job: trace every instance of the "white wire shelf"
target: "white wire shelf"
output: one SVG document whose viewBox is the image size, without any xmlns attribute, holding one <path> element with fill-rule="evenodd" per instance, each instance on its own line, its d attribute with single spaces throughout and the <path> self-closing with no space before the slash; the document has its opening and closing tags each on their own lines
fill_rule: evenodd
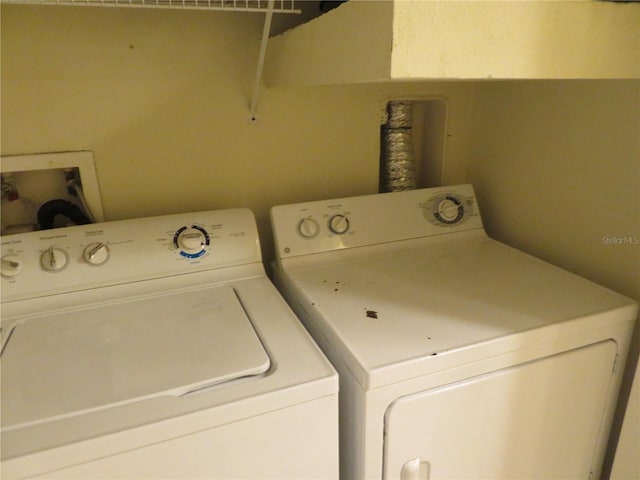
<svg viewBox="0 0 640 480">
<path fill-rule="evenodd" d="M 183 9 L 229 11 L 260 12 L 267 12 L 269 8 L 269 0 L 1 0 L 0 3 L 7 4 L 18 4 L 41 5 L 84 6 L 121 7 Z M 301 13 L 295 6 L 295 0 L 275 0 L 272 12 L 277 13 Z"/>
<path fill-rule="evenodd" d="M 265 13 L 265 20 L 261 42 L 257 68 L 251 100 L 249 107 L 250 113 L 249 122 L 255 124 L 257 120 L 256 111 L 262 73 L 273 13 L 291 13 L 298 14 L 302 11 L 296 8 L 294 0 L 0 0 L 2 4 L 54 5 L 67 6 L 123 7 L 136 8 L 151 8 L 205 10 L 251 12 L 260 12 Z"/>
</svg>

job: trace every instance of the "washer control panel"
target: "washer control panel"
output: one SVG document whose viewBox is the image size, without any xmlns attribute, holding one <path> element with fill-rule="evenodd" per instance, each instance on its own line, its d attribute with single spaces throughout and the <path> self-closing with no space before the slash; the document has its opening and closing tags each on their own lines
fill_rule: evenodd
<svg viewBox="0 0 640 480">
<path fill-rule="evenodd" d="M 482 223 L 472 185 L 431 188 L 278 206 L 271 208 L 271 217 L 275 240 L 277 256 L 281 258 L 329 251 L 353 247 L 379 244 L 472 229 L 482 229 Z"/>
<path fill-rule="evenodd" d="M 234 209 L 100 223 L 3 236 L 0 269 L 3 302 L 19 299 L 123 283 L 203 270 L 261 261 L 258 236 L 253 214 L 248 209 Z"/>
</svg>

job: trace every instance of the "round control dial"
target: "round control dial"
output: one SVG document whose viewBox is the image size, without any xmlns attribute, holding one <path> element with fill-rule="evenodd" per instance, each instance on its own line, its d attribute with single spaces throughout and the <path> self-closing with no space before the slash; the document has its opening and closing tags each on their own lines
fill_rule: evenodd
<svg viewBox="0 0 640 480">
<path fill-rule="evenodd" d="M 347 216 L 341 214 L 337 214 L 332 216 L 329 221 L 329 229 L 334 233 L 339 235 L 344 234 L 349 230 L 350 224 L 349 220 Z"/>
<path fill-rule="evenodd" d="M 68 262 L 68 258 L 67 254 L 63 249 L 55 247 L 51 247 L 42 253 L 40 260 L 41 265 L 44 270 L 51 272 L 58 272 L 63 270 L 67 266 Z"/>
<path fill-rule="evenodd" d="M 105 243 L 97 242 L 89 245 L 84 249 L 83 256 L 84 260 L 89 264 L 98 266 L 104 264 L 109 259 L 110 253 L 109 247 Z"/>
<path fill-rule="evenodd" d="M 183 227 L 176 232 L 174 236 L 174 246 L 179 249 L 182 256 L 189 258 L 198 258 L 206 253 L 206 248 L 210 243 L 208 232 L 201 227 L 196 225 L 193 225 L 189 227 Z"/>
<path fill-rule="evenodd" d="M 18 275 L 22 271 L 23 267 L 23 263 L 21 259 L 16 255 L 11 254 L 2 257 L 1 262 L 1 275 L 7 277 L 13 277 Z"/>
<path fill-rule="evenodd" d="M 459 222 L 464 217 L 465 211 L 462 201 L 457 197 L 448 194 L 436 199 L 433 204 L 433 216 L 440 222 L 446 224 L 454 224 Z"/>
<path fill-rule="evenodd" d="M 314 238 L 319 232 L 319 225 L 315 219 L 307 217 L 302 219 L 298 224 L 298 233 L 303 237 L 309 239 Z"/>
</svg>

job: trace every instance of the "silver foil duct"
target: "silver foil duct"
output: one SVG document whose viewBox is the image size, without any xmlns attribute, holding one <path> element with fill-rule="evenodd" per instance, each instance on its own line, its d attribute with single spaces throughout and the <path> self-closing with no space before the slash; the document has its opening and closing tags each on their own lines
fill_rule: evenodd
<svg viewBox="0 0 640 480">
<path fill-rule="evenodd" d="M 381 127 L 381 149 L 380 192 L 387 192 L 416 189 L 416 182 L 415 165 L 412 135 L 412 102 L 406 101 L 396 101 L 387 103 L 387 123 Z"/>
</svg>

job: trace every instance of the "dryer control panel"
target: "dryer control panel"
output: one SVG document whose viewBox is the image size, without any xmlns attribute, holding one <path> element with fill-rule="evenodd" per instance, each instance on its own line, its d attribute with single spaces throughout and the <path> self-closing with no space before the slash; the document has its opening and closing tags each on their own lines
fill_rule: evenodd
<svg viewBox="0 0 640 480">
<path fill-rule="evenodd" d="M 253 213 L 246 209 L 232 209 L 117 221 L 30 232 L 2 237 L 1 266 L 2 302 L 131 282 L 250 263 L 261 262 L 258 234 Z"/>
<path fill-rule="evenodd" d="M 274 232 L 277 256 L 283 258 L 362 246 L 381 244 L 466 230 L 483 229 L 481 218 L 472 186 L 467 184 L 455 186 L 413 190 L 286 205 L 273 207 L 271 211 L 271 219 Z"/>
</svg>

